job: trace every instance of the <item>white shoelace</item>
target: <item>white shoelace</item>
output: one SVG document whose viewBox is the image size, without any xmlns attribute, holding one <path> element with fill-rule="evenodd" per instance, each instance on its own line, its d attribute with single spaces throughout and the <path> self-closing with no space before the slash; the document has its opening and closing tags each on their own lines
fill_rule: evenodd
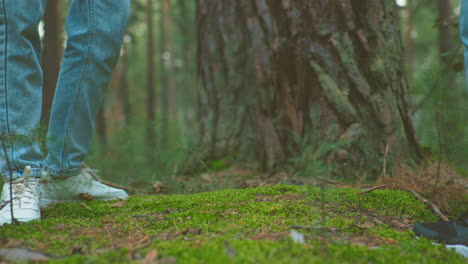
<svg viewBox="0 0 468 264">
<path fill-rule="evenodd" d="M 35 200 L 36 199 L 38 194 L 38 190 L 37 185 L 38 183 L 26 176 L 22 178 L 12 182 L 12 188 L 13 202 L 17 202 L 20 207 L 22 202 L 26 204 L 31 204 L 31 200 Z"/>
</svg>

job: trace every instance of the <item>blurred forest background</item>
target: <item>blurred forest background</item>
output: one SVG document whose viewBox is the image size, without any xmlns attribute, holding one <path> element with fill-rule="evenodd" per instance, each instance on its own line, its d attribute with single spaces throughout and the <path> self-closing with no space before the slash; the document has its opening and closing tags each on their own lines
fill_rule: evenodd
<svg viewBox="0 0 468 264">
<path fill-rule="evenodd" d="M 265 94 L 257 93 L 252 81 L 265 68 L 262 64 L 277 59 L 281 65 L 281 54 L 267 58 L 255 55 L 263 51 L 256 46 L 255 38 L 274 39 L 255 31 L 255 19 L 267 22 L 258 24 L 268 33 L 269 23 L 261 9 L 266 6 L 266 1 L 234 1 L 230 4 L 216 4 L 201 0 L 132 0 L 132 17 L 117 66 L 96 123 L 97 130 L 93 151 L 87 162 L 107 179 L 138 188 L 151 188 L 156 181 L 176 192 L 186 192 L 192 190 L 183 182 L 190 182 L 191 178 L 205 177 L 204 190 L 224 187 L 209 174 L 231 168 L 224 176 L 243 174 L 253 179 L 267 171 L 267 175 L 285 174 L 305 178 L 332 177 L 348 180 L 373 180 L 382 173 L 382 164 L 398 162 L 387 158 L 389 145 L 379 146 L 380 154 L 378 158 L 350 159 L 350 166 L 335 167 L 346 163 L 348 151 L 342 146 L 348 144 L 339 140 L 328 140 L 328 133 L 308 133 L 308 131 L 321 131 L 322 124 L 293 123 L 289 125 L 293 132 L 278 133 L 280 146 L 268 140 L 271 133 L 264 129 L 270 126 L 281 126 L 282 118 L 274 119 L 262 118 L 261 113 L 268 115 L 276 110 L 274 103 L 262 108 L 255 103 L 254 98 L 271 96 L 267 89 Z M 404 96 L 413 121 L 416 137 L 426 159 L 441 160 L 457 168 L 463 176 L 468 172 L 468 99 L 463 70 L 463 48 L 459 40 L 458 23 L 460 1 L 438 0 L 396 0 L 399 23 L 392 24 L 398 29 L 391 31 L 400 35 L 403 43 L 408 89 Z M 44 95 L 44 125 L 47 117 L 65 41 L 64 24 L 69 1 L 49 0 L 46 16 L 40 28 L 43 35 Z M 311 111 L 316 106 L 310 105 L 312 122 L 329 115 L 326 111 L 316 114 Z M 248 67 L 250 58 L 254 58 L 254 70 Z M 219 61 L 221 56 L 226 65 L 208 62 Z M 320 66 L 313 64 L 315 72 L 321 72 Z M 302 1 L 293 1 L 291 10 Z M 300 115 L 285 109 L 289 116 Z M 340 35 L 333 35 L 338 41 L 344 38 Z M 296 68 L 294 61 L 288 68 Z M 276 70 L 277 75 L 281 75 L 282 70 Z M 216 73 L 224 76 L 217 79 Z"/>
</svg>

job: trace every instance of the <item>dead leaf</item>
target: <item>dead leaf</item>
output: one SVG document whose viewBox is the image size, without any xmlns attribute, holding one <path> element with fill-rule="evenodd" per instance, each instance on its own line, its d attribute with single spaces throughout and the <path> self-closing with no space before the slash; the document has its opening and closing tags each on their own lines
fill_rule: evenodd
<svg viewBox="0 0 468 264">
<path fill-rule="evenodd" d="M 158 260 L 158 254 L 157 250 L 150 250 L 152 251 L 148 252 L 144 258 L 138 261 L 139 264 L 154 264 L 159 263 Z"/>
<path fill-rule="evenodd" d="M 85 248 L 78 246 L 80 247 L 73 247 L 72 250 L 72 255 L 86 255 L 86 253 L 84 249 Z"/>
<path fill-rule="evenodd" d="M 213 175 L 211 174 L 203 174 L 199 177 L 201 177 L 201 179 L 207 182 L 211 182 L 210 183 L 215 181 L 215 179 Z"/>
<path fill-rule="evenodd" d="M 65 224 L 61 223 L 63 224 L 59 224 L 54 227 L 55 230 L 58 231 L 65 229 L 66 225 L 65 227 Z"/>
<path fill-rule="evenodd" d="M 4 249 L 0 249 L 0 259 L 4 259 L 11 262 L 15 263 L 22 262 L 20 263 L 27 262 L 45 262 L 50 260 L 50 257 L 49 257 L 44 254 L 40 252 L 28 250 L 29 249 L 17 248 L 8 248 Z"/>
<path fill-rule="evenodd" d="M 367 221 L 361 224 L 357 224 L 356 226 L 362 228 L 374 228 L 375 226 L 376 225 L 372 222 Z"/>
<path fill-rule="evenodd" d="M 158 181 L 154 183 L 153 188 L 154 192 L 157 193 L 162 193 L 162 190 L 166 188 L 162 182 Z"/>
<path fill-rule="evenodd" d="M 396 227 L 404 229 L 406 229 L 410 227 L 406 224 L 400 222 L 396 220 L 391 220 L 391 221 Z"/>
<path fill-rule="evenodd" d="M 290 177 L 290 175 L 284 172 L 278 172 L 280 173 L 276 173 L 272 178 L 273 178 L 279 181 L 289 179 Z"/>
<path fill-rule="evenodd" d="M 194 235 L 200 235 L 202 231 L 201 229 L 197 228 L 187 228 L 185 229 L 180 231 L 175 234 L 176 236 L 185 235 L 183 236 L 191 234 Z"/>
<path fill-rule="evenodd" d="M 94 200 L 94 197 L 88 193 L 81 193 L 80 195 L 79 193 L 79 198 L 82 200 L 86 201 L 90 201 Z"/>
<path fill-rule="evenodd" d="M 158 255 L 158 254 L 157 250 L 153 250 L 151 251 L 145 256 L 145 260 L 151 261 L 155 261 L 157 259 Z"/>
<path fill-rule="evenodd" d="M 249 188 L 258 187 L 260 185 L 258 180 L 252 179 L 247 179 L 244 183 L 247 188 Z"/>
<path fill-rule="evenodd" d="M 121 201 L 119 201 L 111 205 L 111 207 L 115 208 L 119 208 L 124 206 L 125 205 L 125 201 L 123 200 Z"/>
<path fill-rule="evenodd" d="M 384 224 L 384 222 L 379 219 L 375 217 L 371 219 L 373 220 L 372 221 L 377 224 Z"/>
</svg>

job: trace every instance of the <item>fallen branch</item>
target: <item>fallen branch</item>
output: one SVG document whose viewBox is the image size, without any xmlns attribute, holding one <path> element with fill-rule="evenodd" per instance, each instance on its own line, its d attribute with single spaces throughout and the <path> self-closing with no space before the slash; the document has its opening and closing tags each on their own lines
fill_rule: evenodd
<svg viewBox="0 0 468 264">
<path fill-rule="evenodd" d="M 140 190 L 133 188 L 127 187 L 109 182 L 102 179 L 87 165 L 87 164 L 83 163 L 82 164 L 93 177 L 98 181 L 103 184 L 113 187 L 126 190 L 132 192 L 139 193 L 140 191 Z"/>
<path fill-rule="evenodd" d="M 386 185 L 381 185 L 379 186 L 375 186 L 359 193 L 361 195 L 372 192 L 372 191 L 385 188 L 388 186 Z"/>
<path fill-rule="evenodd" d="M 415 195 L 418 199 L 427 204 L 432 208 L 433 212 L 439 216 L 443 221 L 449 221 L 448 217 L 443 214 L 435 204 L 428 200 L 424 198 L 415 191 L 411 189 L 408 190 Z"/>
<path fill-rule="evenodd" d="M 318 177 L 318 179 L 324 181 L 326 183 L 336 186 L 342 186 L 340 187 L 347 186 L 345 187 L 350 186 L 346 184 L 338 181 L 329 179 L 324 177 Z"/>
</svg>

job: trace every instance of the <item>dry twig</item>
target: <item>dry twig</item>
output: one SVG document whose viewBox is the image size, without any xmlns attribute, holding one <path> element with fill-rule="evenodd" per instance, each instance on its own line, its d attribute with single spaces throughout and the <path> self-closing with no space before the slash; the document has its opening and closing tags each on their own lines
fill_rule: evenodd
<svg viewBox="0 0 468 264">
<path fill-rule="evenodd" d="M 449 221 L 448 217 L 443 214 L 435 204 L 430 201 L 426 199 L 420 195 L 415 191 L 411 189 L 408 190 L 415 195 L 418 199 L 427 204 L 432 208 L 433 212 L 437 214 L 443 221 Z"/>
<path fill-rule="evenodd" d="M 84 203 L 80 203 L 80 205 L 88 210 L 92 211 L 92 209 Z"/>
<path fill-rule="evenodd" d="M 385 188 L 388 186 L 386 185 L 378 185 L 380 186 L 375 186 L 359 193 L 361 195 L 372 192 L 372 191 Z"/>
</svg>

